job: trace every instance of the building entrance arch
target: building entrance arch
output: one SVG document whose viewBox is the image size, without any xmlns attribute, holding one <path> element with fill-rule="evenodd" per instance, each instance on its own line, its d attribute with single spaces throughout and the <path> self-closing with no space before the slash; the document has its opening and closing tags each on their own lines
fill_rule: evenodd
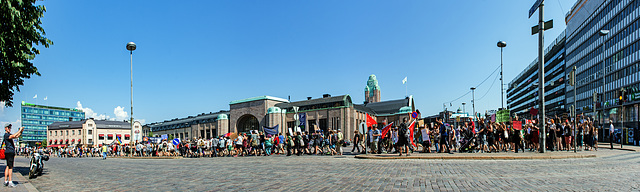
<svg viewBox="0 0 640 192">
<path fill-rule="evenodd" d="M 251 130 L 259 130 L 259 123 L 258 119 L 254 116 L 249 114 L 245 114 L 239 118 L 236 126 L 238 132 L 248 132 Z"/>
</svg>

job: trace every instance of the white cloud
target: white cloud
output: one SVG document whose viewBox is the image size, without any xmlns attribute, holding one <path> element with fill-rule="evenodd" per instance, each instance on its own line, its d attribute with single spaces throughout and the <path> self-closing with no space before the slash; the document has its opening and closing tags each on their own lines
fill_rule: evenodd
<svg viewBox="0 0 640 192">
<path fill-rule="evenodd" d="M 0 101 L 0 117 L 4 116 L 5 103 L 4 101 Z"/>
<path fill-rule="evenodd" d="M 136 119 L 138 120 L 134 119 L 134 121 L 138 121 L 139 122 L 143 125 L 147 122 L 146 121 L 145 119 Z"/>
<path fill-rule="evenodd" d="M 124 120 L 126 120 L 128 116 L 127 112 L 125 110 L 124 112 L 124 107 L 118 106 L 117 107 L 113 109 L 115 110 L 114 111 L 115 119 L 119 121 Z"/>
<path fill-rule="evenodd" d="M 84 108 L 79 100 L 78 102 L 77 100 L 77 105 L 76 109 L 83 110 L 81 111 L 85 112 L 85 118 L 93 118 L 99 120 L 115 120 L 115 118 L 113 118 L 105 114 L 99 114 L 95 112 L 90 108 Z"/>
</svg>

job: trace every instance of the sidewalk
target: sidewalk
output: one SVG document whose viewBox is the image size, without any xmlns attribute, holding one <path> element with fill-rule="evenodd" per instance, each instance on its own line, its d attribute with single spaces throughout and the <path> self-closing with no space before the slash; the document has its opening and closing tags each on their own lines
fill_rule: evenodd
<svg viewBox="0 0 640 192">
<path fill-rule="evenodd" d="M 13 182 L 18 186 L 14 188 L 2 186 L 0 186 L 0 192 L 9 191 L 24 191 L 35 192 L 39 191 L 31 184 L 31 181 L 29 181 L 28 176 L 29 169 L 27 164 L 21 162 L 15 161 L 14 163 Z M 0 167 L 4 173 L 4 170 L 6 166 L 6 162 L 5 160 L 1 160 Z M 2 177 L 2 181 L 4 181 L 4 174 L 2 174 L 1 179 Z M 17 158 L 21 158 L 23 157 L 19 157 Z"/>
<path fill-rule="evenodd" d="M 596 154 L 587 152 L 576 153 L 572 152 L 548 152 L 544 153 L 532 152 L 527 151 L 527 152 L 514 153 L 512 152 L 490 153 L 456 153 L 452 154 L 444 153 L 411 153 L 410 156 L 400 156 L 397 154 L 368 154 L 356 155 L 355 158 L 362 159 L 443 159 L 456 159 L 479 160 L 507 160 L 530 159 L 557 159 L 580 158 L 591 158 L 596 157 Z"/>
</svg>

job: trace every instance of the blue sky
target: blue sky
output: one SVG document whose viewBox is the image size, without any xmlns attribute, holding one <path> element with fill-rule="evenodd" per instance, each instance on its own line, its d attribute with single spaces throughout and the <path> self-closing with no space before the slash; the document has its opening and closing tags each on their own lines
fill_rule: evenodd
<svg viewBox="0 0 640 192">
<path fill-rule="evenodd" d="M 134 41 L 138 48 L 133 54 L 134 92 L 134 117 L 147 123 L 228 109 L 230 101 L 264 95 L 302 100 L 309 96 L 316 98 L 325 93 L 334 95 L 351 94 L 354 103 L 362 103 L 367 77 L 373 73 L 377 76 L 382 92 L 382 100 L 400 99 L 405 96 L 404 76 L 408 78 L 407 87 L 409 94 L 414 96 L 417 108 L 426 116 L 440 112 L 445 101 L 449 109 L 456 109 L 467 103 L 467 111 L 471 111 L 471 94 L 448 104 L 488 77 L 500 65 L 500 50 L 496 45 L 497 40 L 505 40 L 508 45 L 504 50 L 504 76 L 506 85 L 537 56 L 537 37 L 530 34 L 530 27 L 537 24 L 537 13 L 529 19 L 527 13 L 534 1 L 493 0 L 489 1 L 426 1 L 422 0 L 390 1 L 353 0 L 349 1 L 152 1 L 46 1 L 37 2 L 48 7 L 42 22 L 47 35 L 54 43 L 50 48 L 43 48 L 34 61 L 42 75 L 27 80 L 14 97 L 14 108 L 0 108 L 0 122 L 20 122 L 20 101 L 56 106 L 85 109 L 89 116 L 99 118 L 128 119 L 130 110 L 129 97 L 129 52 L 124 48 L 127 42 Z M 565 29 L 564 17 L 576 0 L 549 0 L 545 7 L 545 20 L 554 19 L 554 28 L 545 32 L 546 46 Z M 476 111 L 500 108 L 500 83 L 496 73 L 476 90 Z"/>
</svg>

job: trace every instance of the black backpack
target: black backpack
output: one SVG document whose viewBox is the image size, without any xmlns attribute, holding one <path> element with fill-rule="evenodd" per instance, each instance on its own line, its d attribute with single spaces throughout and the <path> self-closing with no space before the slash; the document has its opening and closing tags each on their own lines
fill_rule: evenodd
<svg viewBox="0 0 640 192">
<path fill-rule="evenodd" d="M 399 135 L 406 136 L 404 137 L 409 137 L 409 134 L 408 129 L 406 125 L 407 124 L 402 123 L 400 126 L 399 133 Z"/>
</svg>

